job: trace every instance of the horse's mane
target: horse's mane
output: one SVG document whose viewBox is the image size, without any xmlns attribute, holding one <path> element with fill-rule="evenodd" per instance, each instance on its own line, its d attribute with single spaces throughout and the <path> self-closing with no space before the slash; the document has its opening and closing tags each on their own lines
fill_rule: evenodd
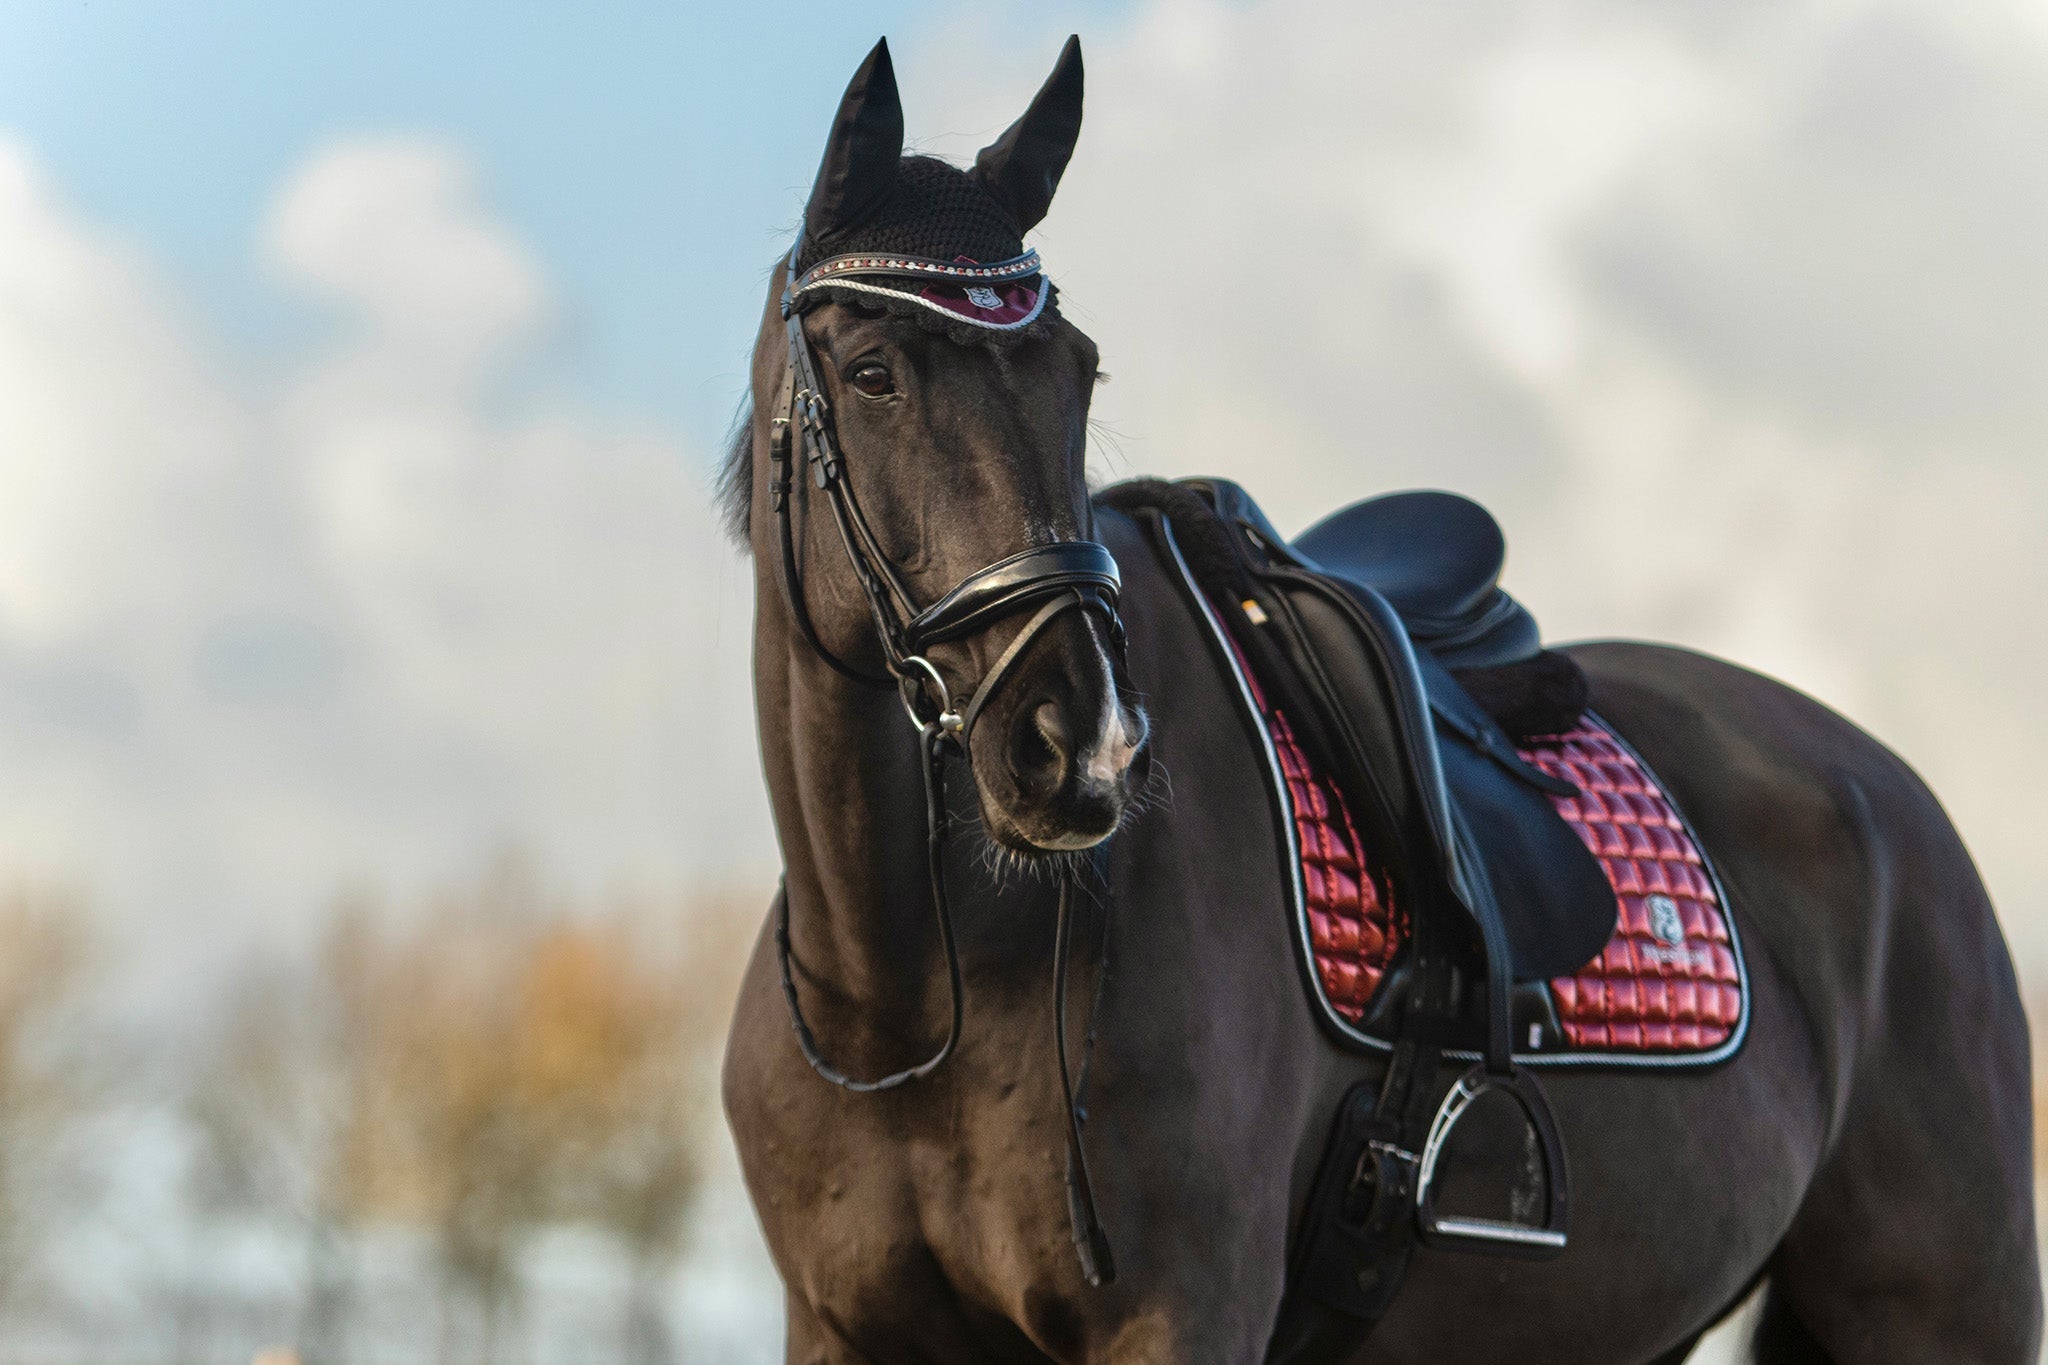
<svg viewBox="0 0 2048 1365">
<path fill-rule="evenodd" d="M 750 550 L 750 512 L 753 466 L 752 420 L 753 408 L 751 393 L 743 393 L 727 437 L 727 450 L 716 477 L 715 494 L 720 520 L 728 534 L 743 552 Z"/>
</svg>

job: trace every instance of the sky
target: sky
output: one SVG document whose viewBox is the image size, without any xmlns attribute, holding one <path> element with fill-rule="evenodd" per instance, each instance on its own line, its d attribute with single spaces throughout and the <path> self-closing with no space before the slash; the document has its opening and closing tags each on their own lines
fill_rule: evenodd
<svg viewBox="0 0 2048 1365">
<path fill-rule="evenodd" d="M 729 422 L 751 339 L 757 277 L 796 218 L 845 75 L 881 32 L 914 33 L 956 7 L 929 4 L 607 5 L 214 2 L 89 4 L 24 0 L 0 12 L 0 122 L 29 139 L 71 203 L 102 225 L 138 237 L 245 365 L 275 347 L 304 345 L 318 332 L 260 267 L 258 232 L 281 183 L 324 144 L 368 133 L 430 135 L 456 147 L 487 184 L 491 212 L 544 260 L 556 307 L 519 380 L 558 387 L 599 408 L 633 418 L 656 416 L 709 445 Z M 1030 6 L 1031 30 L 1065 33 L 1115 5 Z M 991 6 L 976 35 L 990 42 L 1019 29 Z M 1022 45 L 1005 73 L 1019 79 L 1037 55 Z"/>
<path fill-rule="evenodd" d="M 29 0 L 0 9 L 0 876 L 75 882 L 166 992 L 263 939 L 288 939 L 345 885 L 415 894 L 517 846 L 573 887 L 766 887 L 775 865 L 746 691 L 749 571 L 717 534 L 706 490 L 737 398 L 768 264 L 786 245 L 841 87 L 879 30 L 892 36 L 913 145 L 964 160 L 1016 115 L 1071 29 L 1083 33 L 1090 89 L 1082 142 L 1036 245 L 1107 359 L 1096 475 L 1216 473 L 1241 479 L 1293 528 L 1350 498 L 1410 485 L 1458 488 L 1494 506 L 1511 540 L 1508 582 L 1558 639 L 1628 636 L 1686 643 L 1784 677 L 1866 724 L 1929 777 L 1980 859 L 2025 967 L 2048 968 L 2048 729 L 2040 719 L 2048 441 L 2048 10 L 1974 3 L 1476 3 L 1145 0 L 1042 6 L 93 5 Z"/>
</svg>

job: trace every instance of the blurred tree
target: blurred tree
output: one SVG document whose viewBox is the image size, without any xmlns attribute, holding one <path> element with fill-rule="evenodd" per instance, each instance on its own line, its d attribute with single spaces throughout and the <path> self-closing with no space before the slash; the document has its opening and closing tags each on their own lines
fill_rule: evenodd
<svg viewBox="0 0 2048 1365">
<path fill-rule="evenodd" d="M 306 1365 L 337 1365 L 346 1360 L 353 1279 L 353 1237 L 363 1213 L 351 1160 L 364 1128 L 377 1121 L 365 1103 L 370 1079 L 364 1026 L 375 1003 L 365 998 L 373 977 L 369 904 L 350 898 L 337 905 L 315 975 L 270 961 L 252 966 L 232 989 L 219 1036 L 197 1075 L 186 1106 L 202 1140 L 191 1174 L 196 1205 L 204 1212 L 281 1219 L 299 1228 L 304 1236 L 304 1285 L 297 1339 Z"/>
<path fill-rule="evenodd" d="M 553 1132 L 561 1215 L 593 1221 L 616 1237 L 629 1263 L 622 1353 L 632 1365 L 669 1360 L 672 1351 L 660 1298 L 661 1277 L 680 1249 L 697 1184 L 706 1086 L 699 1061 L 708 1039 L 698 1028 L 700 995 L 688 959 L 656 947 L 649 923 L 628 918 L 605 924 L 562 926 L 539 943 L 528 972 L 524 1037 L 534 1050 L 525 1071 L 536 1109 Z"/>
<path fill-rule="evenodd" d="M 79 1004 L 88 959 L 88 936 L 82 899 L 65 891 L 18 884 L 0 891 L 0 1305 L 15 1298 L 63 1201 L 69 1143 L 97 1087 L 77 1054 L 81 1034 L 72 1010 Z"/>
<path fill-rule="evenodd" d="M 314 974 L 261 966 L 238 995 L 192 1110 L 206 1139 L 200 1187 L 212 1207 L 282 1213 L 307 1231 L 306 1288 L 299 1343 L 308 1365 L 341 1360 L 352 1299 L 349 1248 L 369 1223 L 414 1225 L 428 1233 L 441 1276 L 439 1358 L 501 1361 L 523 1304 L 522 1255 L 533 1234 L 546 1225 L 576 1221 L 605 1230 L 621 1248 L 627 1268 L 620 1354 L 634 1365 L 673 1360 L 662 1287 L 686 1236 L 713 1094 L 709 1060 L 729 1005 L 742 918 L 720 907 L 668 902 L 581 910 L 546 900 L 524 867 L 507 863 L 466 893 L 443 898 L 403 928 L 381 927 L 365 905 L 342 906 Z"/>
</svg>

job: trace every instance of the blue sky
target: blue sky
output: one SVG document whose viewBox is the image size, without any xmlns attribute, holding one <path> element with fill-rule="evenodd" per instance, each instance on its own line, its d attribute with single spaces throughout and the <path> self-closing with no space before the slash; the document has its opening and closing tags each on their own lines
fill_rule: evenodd
<svg viewBox="0 0 2048 1365">
<path fill-rule="evenodd" d="M 450 139 L 479 165 L 490 206 L 539 254 L 561 308 L 539 362 L 545 379 L 614 414 L 678 425 L 698 450 L 722 435 L 740 388 L 762 272 L 799 208 L 839 90 L 875 37 L 931 29 L 935 17 L 987 41 L 987 69 L 1011 84 L 1057 51 L 1035 37 L 1114 19 L 1121 5 L 989 6 L 966 20 L 960 8 L 925 4 L 427 4 L 220 0 L 209 5 L 19 0 L 0 8 L 0 126 L 21 135 L 84 214 L 133 237 L 163 265 L 226 344 L 253 357 L 304 340 L 307 320 L 263 275 L 255 235 L 282 178 L 327 139 L 353 133 L 431 133 Z M 904 71 L 906 98 L 914 103 L 920 75 Z"/>
</svg>

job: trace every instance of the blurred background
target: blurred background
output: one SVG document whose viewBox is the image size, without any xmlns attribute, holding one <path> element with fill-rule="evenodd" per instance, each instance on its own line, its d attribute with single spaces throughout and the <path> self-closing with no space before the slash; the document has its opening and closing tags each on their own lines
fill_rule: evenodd
<svg viewBox="0 0 2048 1365">
<path fill-rule="evenodd" d="M 12 2 L 0 10 L 0 1358 L 10 1362 L 775 1361 L 780 1302 L 717 1115 L 713 1074 L 730 991 L 778 866 L 751 729 L 749 569 L 717 531 L 708 494 L 774 259 L 785 249 L 844 81 L 880 31 L 892 37 L 913 142 L 963 161 L 1018 114 L 1070 30 L 1085 38 L 1089 121 L 1040 245 L 1072 315 L 1105 351 L 1095 475 L 1218 473 L 1245 481 L 1290 530 L 1354 495 L 1423 484 L 1486 500 L 1510 531 L 1509 582 L 1557 638 L 1622 635 L 1684 642 L 1788 679 L 1874 730 L 1930 778 L 1981 862 L 2026 981 L 2048 984 L 2048 733 L 2038 701 L 2048 664 L 2048 6 L 2035 3 L 1426 3 L 1422 0 L 693 6 Z"/>
</svg>

